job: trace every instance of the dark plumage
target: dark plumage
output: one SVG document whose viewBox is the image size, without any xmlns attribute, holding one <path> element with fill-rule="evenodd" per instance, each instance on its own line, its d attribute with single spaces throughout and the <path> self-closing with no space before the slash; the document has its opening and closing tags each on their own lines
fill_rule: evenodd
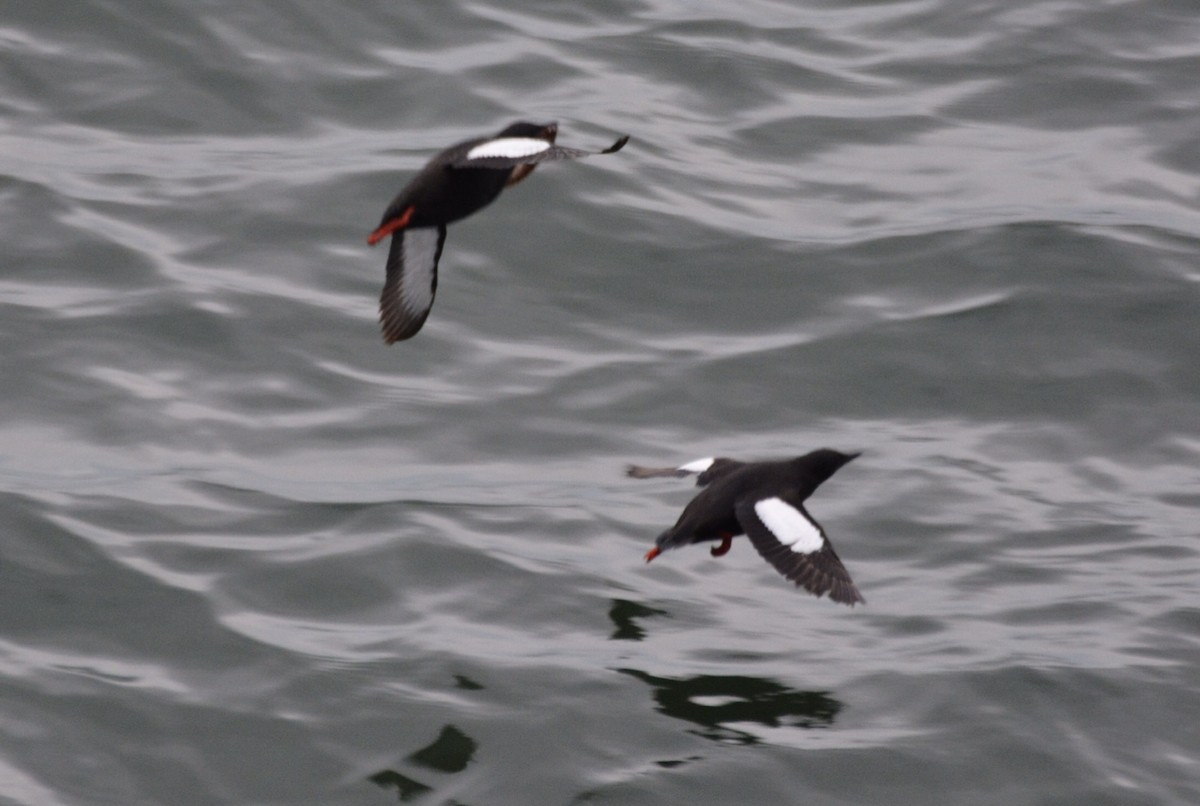
<svg viewBox="0 0 1200 806">
<path fill-rule="evenodd" d="M 590 152 L 554 145 L 558 125 L 516 122 L 495 135 L 461 142 L 436 154 L 389 205 L 378 226 L 367 239 L 372 246 L 391 234 L 392 240 L 387 262 L 387 274 L 380 301 L 380 317 L 384 340 L 390 344 L 416 335 L 428 316 L 436 292 L 438 263 L 446 235 L 446 225 L 468 216 L 493 202 L 505 188 L 525 179 L 539 162 L 580 158 L 596 153 L 611 153 L 623 148 L 629 137 L 619 138 L 612 146 L 600 152 Z"/>
<path fill-rule="evenodd" d="M 746 534 L 758 552 L 784 576 L 818 597 L 828 594 L 833 601 L 850 605 L 865 603 L 820 525 L 805 509 L 804 501 L 842 466 L 859 455 L 822 448 L 791 460 L 747 463 L 727 458 L 704 459 L 674 468 L 628 467 L 627 474 L 634 478 L 698 475 L 697 484 L 703 488 L 684 509 L 675 525 L 661 534 L 645 559 L 649 562 L 666 550 L 700 542 L 721 541 L 710 553 L 719 557 L 728 551 L 735 536 Z"/>
</svg>

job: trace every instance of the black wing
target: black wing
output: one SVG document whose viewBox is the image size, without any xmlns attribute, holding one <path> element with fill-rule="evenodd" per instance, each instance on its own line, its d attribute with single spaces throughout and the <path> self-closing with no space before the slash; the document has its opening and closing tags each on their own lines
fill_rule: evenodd
<svg viewBox="0 0 1200 806">
<path fill-rule="evenodd" d="M 828 594 L 833 601 L 850 605 L 865 602 L 820 525 L 808 514 L 803 505 L 789 503 L 778 497 L 765 496 L 743 499 L 735 507 L 737 519 L 758 552 L 784 576 L 818 597 Z"/>
<path fill-rule="evenodd" d="M 420 330 L 430 312 L 437 286 L 437 268 L 446 235 L 446 226 L 409 228 L 397 231 L 392 237 L 388 256 L 386 278 L 380 300 L 380 321 L 385 342 L 389 344 L 410 338 Z"/>
<path fill-rule="evenodd" d="M 510 168 L 522 165 L 531 165 L 544 162 L 574 159 L 596 155 L 613 153 L 620 150 L 629 141 L 629 135 L 624 135 L 604 150 L 595 152 L 561 146 L 551 143 L 545 148 L 534 153 L 515 156 L 502 155 L 470 157 L 470 150 L 460 158 L 449 164 L 456 168 L 488 168 L 497 169 Z M 515 140 L 530 138 L 511 138 Z M 507 138 L 496 138 L 497 141 Z"/>
</svg>

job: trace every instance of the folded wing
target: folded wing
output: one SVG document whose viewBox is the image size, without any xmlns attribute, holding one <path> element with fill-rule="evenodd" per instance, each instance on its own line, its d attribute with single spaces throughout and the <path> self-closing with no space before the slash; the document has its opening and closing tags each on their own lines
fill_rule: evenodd
<svg viewBox="0 0 1200 806">
<path fill-rule="evenodd" d="M 676 467 L 661 468 L 629 465 L 626 470 L 626 474 L 631 477 L 640 479 L 660 477 L 684 477 L 698 473 L 697 486 L 703 486 L 720 477 L 738 468 L 743 467 L 745 463 L 733 459 L 722 457 L 710 457 L 701 459 Z"/>
<path fill-rule="evenodd" d="M 627 135 L 618 139 L 609 148 L 594 152 L 560 146 L 543 139 L 522 137 L 504 137 L 487 140 L 472 147 L 460 158 L 450 163 L 453 168 L 483 168 L 500 169 L 545 162 L 580 158 L 619 151 L 629 141 Z"/>
</svg>

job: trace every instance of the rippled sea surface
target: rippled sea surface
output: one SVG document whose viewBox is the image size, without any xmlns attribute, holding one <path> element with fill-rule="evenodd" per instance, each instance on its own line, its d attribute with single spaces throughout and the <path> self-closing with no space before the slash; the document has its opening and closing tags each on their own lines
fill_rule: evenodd
<svg viewBox="0 0 1200 806">
<path fill-rule="evenodd" d="M 1172 0 L 641 1 L 376 3 L 48 0 L 7 4 L 0 20 L 0 367 L 0 804 L 1196 804 L 1200 784 L 1200 9 Z M 740 539 L 722 560 L 695 546 L 644 564 L 641 556 L 694 492 L 686 481 L 626 479 L 625 463 L 676 464 L 703 456 L 786 457 L 824 446 L 863 451 L 809 501 L 868 602 L 852 609 L 797 592 Z M 558 120 L 562 145 L 596 149 L 629 132 L 623 153 L 543 167 L 484 212 L 450 227 L 433 316 L 413 341 L 384 347 L 375 316 L 386 251 L 364 244 L 390 198 L 435 151 L 519 119 Z"/>
</svg>

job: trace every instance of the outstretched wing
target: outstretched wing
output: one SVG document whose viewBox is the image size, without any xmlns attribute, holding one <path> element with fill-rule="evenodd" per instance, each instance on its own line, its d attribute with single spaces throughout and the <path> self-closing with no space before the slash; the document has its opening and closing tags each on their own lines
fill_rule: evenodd
<svg viewBox="0 0 1200 806">
<path fill-rule="evenodd" d="M 504 169 L 524 165 L 531 165 L 543 162 L 581 158 L 599 154 L 606 154 L 618 151 L 629 141 L 629 135 L 621 137 L 608 148 L 597 152 L 593 152 L 560 146 L 543 139 L 530 137 L 503 137 L 486 140 L 472 147 L 461 157 L 449 164 L 455 168 L 479 168 Z"/>
<path fill-rule="evenodd" d="M 430 312 L 437 286 L 437 268 L 446 235 L 446 226 L 401 229 L 393 234 L 388 256 L 386 278 L 380 300 L 380 319 L 384 341 L 389 344 L 412 337 L 420 330 Z"/>
<path fill-rule="evenodd" d="M 684 477 L 698 473 L 697 486 L 704 486 L 715 479 L 743 466 L 745 462 L 723 457 L 709 457 L 691 462 L 677 467 L 657 468 L 633 465 L 629 465 L 626 470 L 626 474 L 631 477 L 641 479 L 659 477 Z"/>
<path fill-rule="evenodd" d="M 810 516 L 802 505 L 795 505 L 776 496 L 746 498 L 738 502 L 735 508 L 737 519 L 758 552 L 784 576 L 818 597 L 828 594 L 833 601 L 850 605 L 865 602 L 819 524 Z"/>
</svg>

